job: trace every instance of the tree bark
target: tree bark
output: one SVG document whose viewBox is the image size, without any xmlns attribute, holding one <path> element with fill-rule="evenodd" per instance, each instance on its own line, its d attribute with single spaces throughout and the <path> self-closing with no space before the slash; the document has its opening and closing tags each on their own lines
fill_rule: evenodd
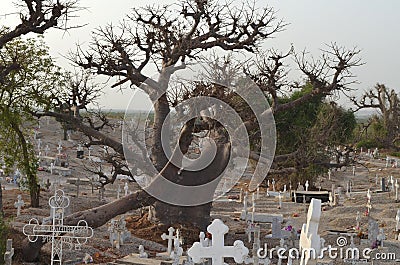
<svg viewBox="0 0 400 265">
<path fill-rule="evenodd" d="M 163 189 L 163 185 L 159 182 L 160 178 L 164 178 L 175 183 L 185 186 L 197 186 L 209 183 L 214 180 L 220 177 L 226 168 L 230 157 L 230 143 L 225 144 L 218 144 L 216 155 L 211 163 L 203 169 L 198 171 L 187 171 L 176 166 L 169 162 L 165 168 L 160 173 L 160 174 L 148 189 L 152 192 L 157 192 L 158 194 L 172 192 L 167 190 Z M 178 206 L 163 202 L 157 201 L 155 205 L 156 216 L 162 223 L 167 225 L 178 224 L 190 224 L 202 229 L 206 228 L 210 221 L 210 214 L 214 193 L 219 181 L 216 182 L 206 190 L 199 190 L 198 194 L 193 194 L 193 196 L 200 196 L 203 198 L 198 198 L 198 201 L 203 201 L 208 200 L 210 203 L 194 206 Z M 205 157 L 209 153 L 207 149 L 203 150 Z M 169 195 L 172 196 L 179 196 L 179 194 Z"/>
</svg>

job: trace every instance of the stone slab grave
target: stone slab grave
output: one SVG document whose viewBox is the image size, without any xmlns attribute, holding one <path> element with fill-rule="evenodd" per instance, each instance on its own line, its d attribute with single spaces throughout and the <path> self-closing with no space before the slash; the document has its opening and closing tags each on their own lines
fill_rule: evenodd
<svg viewBox="0 0 400 265">
<path fill-rule="evenodd" d="M 14 248 L 12 246 L 12 239 L 7 239 L 6 248 L 6 250 L 4 254 L 4 259 L 5 265 L 11 265 L 12 263 L 12 258 L 14 254 Z"/>
<path fill-rule="evenodd" d="M 49 169 L 51 170 L 51 174 L 61 174 L 63 176 L 68 176 L 72 174 L 72 170 L 69 168 L 62 167 L 58 166 L 53 166 Z"/>
<path fill-rule="evenodd" d="M 108 262 L 107 265 L 158 265 L 172 265 L 174 261 L 170 260 L 165 260 L 150 258 L 143 258 L 139 257 L 139 254 L 133 253 L 125 257 L 112 262 Z M 185 257 L 181 257 L 179 263 L 179 264 L 183 264 L 186 260 L 186 258 Z"/>
<path fill-rule="evenodd" d="M 321 200 L 322 204 L 323 203 L 329 202 L 329 191 L 295 191 L 294 193 L 293 191 L 292 202 L 303 203 L 303 199 L 305 195 L 306 203 L 307 203 L 311 202 L 312 198 Z"/>
</svg>

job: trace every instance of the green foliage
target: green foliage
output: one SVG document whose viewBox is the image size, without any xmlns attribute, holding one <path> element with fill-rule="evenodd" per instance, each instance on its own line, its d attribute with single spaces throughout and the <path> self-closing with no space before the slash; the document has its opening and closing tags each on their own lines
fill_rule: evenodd
<svg viewBox="0 0 400 265">
<path fill-rule="evenodd" d="M 0 155 L 8 169 L 18 167 L 27 177 L 28 184 L 31 192 L 31 196 L 37 192 L 37 179 L 36 175 L 37 167 L 37 161 L 30 138 L 31 132 L 27 128 L 37 123 L 32 113 L 39 109 L 49 109 L 52 98 L 52 91 L 65 82 L 59 68 L 55 66 L 49 54 L 48 49 L 41 38 L 27 39 L 17 38 L 7 43 L 0 51 L 0 65 L 6 65 L 15 64 L 16 67 L 1 80 L 0 85 Z"/>
<path fill-rule="evenodd" d="M 362 148 L 361 147 L 365 149 L 371 149 L 376 147 L 381 148 L 381 145 L 376 140 L 372 139 L 364 139 L 360 141 L 356 144 L 357 149 L 358 148 Z"/>
<path fill-rule="evenodd" d="M 390 152 L 389 155 L 392 156 L 399 157 L 400 159 L 400 152 Z"/>
<path fill-rule="evenodd" d="M 309 135 L 309 129 L 315 124 L 318 114 L 318 110 L 322 103 L 322 96 L 318 96 L 290 110 L 281 112 L 275 115 L 275 120 L 277 132 L 277 154 L 287 154 L 295 151 L 305 142 Z M 279 99 L 281 104 L 293 101 L 312 91 L 312 85 L 307 84 L 300 90 L 295 92 L 289 96 Z"/>
<path fill-rule="evenodd" d="M 324 151 L 325 147 L 349 143 L 353 138 L 353 132 L 357 125 L 355 117 L 352 111 L 346 110 L 332 102 L 326 103 L 323 95 L 319 95 L 292 109 L 278 113 L 275 117 L 277 129 L 277 155 L 297 152 L 297 156 L 290 161 L 286 161 L 284 167 L 295 167 L 298 171 L 289 177 L 291 184 L 308 180 L 312 182 L 315 177 L 325 172 L 328 169 L 321 165 L 329 162 L 329 157 L 327 157 Z M 313 90 L 311 84 L 306 84 L 302 89 L 280 99 L 281 103 L 291 102 L 300 98 L 308 94 Z"/>
</svg>

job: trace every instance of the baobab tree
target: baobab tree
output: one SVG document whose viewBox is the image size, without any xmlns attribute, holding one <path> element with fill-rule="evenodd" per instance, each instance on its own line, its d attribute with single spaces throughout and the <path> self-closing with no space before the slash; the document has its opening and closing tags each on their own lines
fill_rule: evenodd
<svg viewBox="0 0 400 265">
<path fill-rule="evenodd" d="M 355 111 L 363 109 L 372 108 L 376 109 L 380 112 L 380 116 L 384 131 L 384 139 L 377 139 L 387 148 L 393 148 L 398 149 L 396 142 L 398 141 L 400 133 L 399 121 L 400 107 L 400 103 L 399 97 L 395 90 L 387 87 L 383 84 L 377 83 L 373 88 L 367 91 L 358 99 L 355 97 L 350 98 L 355 106 Z M 375 120 L 375 122 L 380 122 L 379 120 Z"/>
<path fill-rule="evenodd" d="M 166 179 L 174 183 L 181 182 L 188 186 L 199 185 L 212 181 L 226 168 L 231 152 L 229 138 L 221 128 L 221 124 L 212 119 L 208 119 L 199 115 L 200 121 L 194 117 L 184 124 L 177 138 L 179 148 L 174 149 L 172 157 L 179 151 L 179 156 L 174 158 L 182 160 L 193 140 L 193 134 L 200 130 L 215 130 L 210 134 L 215 141 L 217 149 L 216 157 L 209 166 L 197 172 L 186 170 L 177 163 L 172 163 L 163 148 L 162 130 L 169 130 L 167 122 L 173 102 L 168 99 L 168 86 L 171 82 L 172 75 L 198 59 L 203 51 L 218 49 L 255 53 L 262 42 L 283 29 L 284 23 L 276 18 L 274 10 L 269 7 L 258 11 L 252 6 L 245 4 L 235 7 L 204 1 L 183 1 L 179 6 L 179 11 L 174 6 L 134 9 L 119 26 L 108 25 L 95 31 L 90 49 L 84 52 L 80 47 L 72 59 L 81 67 L 92 70 L 96 74 L 117 78 L 114 88 L 125 84 L 142 89 L 154 103 L 154 118 L 151 139 L 151 160 L 145 160 L 148 154 L 142 143 L 136 142 L 139 152 L 125 152 L 123 143 L 108 136 L 78 117 L 70 117 L 61 113 L 47 112 L 39 115 L 48 115 L 67 120 L 76 128 L 94 139 L 93 144 L 109 146 L 126 160 L 135 161 L 134 169 L 132 175 L 148 170 L 160 177 L 156 180 Z M 274 53 L 258 60 L 253 72 L 247 71 L 247 78 L 253 79 L 267 96 L 260 96 L 265 99 L 272 98 L 273 106 L 263 110 L 260 117 L 263 117 L 299 106 L 318 96 L 327 96 L 349 88 L 352 82 L 350 68 L 360 65 L 359 53 L 357 49 L 347 50 L 333 43 L 323 54 L 320 60 L 308 62 L 304 53 L 297 55 L 292 52 L 285 54 Z M 139 195 L 140 191 L 137 195 L 144 199 L 130 205 L 125 202 L 133 198 L 123 199 L 101 209 L 107 212 L 103 219 L 100 209 L 93 209 L 73 216 L 83 217 L 97 226 L 105 223 L 110 216 L 125 212 L 155 201 L 156 215 L 162 223 L 168 224 L 180 222 L 194 224 L 204 228 L 209 222 L 210 203 L 189 207 L 162 202 L 145 192 Z M 306 79 L 310 82 L 312 89 L 298 100 L 281 104 L 278 100 L 278 94 L 283 92 L 282 75 L 285 71 L 282 60 L 293 55 Z M 235 94 L 223 85 L 198 84 L 184 93 L 178 101 L 205 95 L 227 101 Z M 249 116 L 244 119 L 244 128 L 249 131 L 256 128 L 258 124 L 254 116 Z M 249 151 L 250 158 L 271 165 L 271 157 L 262 157 L 259 152 Z M 145 69 L 151 65 L 157 66 L 158 72 L 157 80 L 145 75 Z M 153 182 L 149 191 L 163 188 L 161 183 Z M 275 161 L 288 159 L 289 154 L 275 159 Z M 289 88 L 294 88 L 297 84 L 291 83 Z M 154 166 L 157 171 L 151 171 Z M 261 127 L 260 132 L 266 129 Z M 116 207 L 119 202 L 122 206 Z"/>
</svg>

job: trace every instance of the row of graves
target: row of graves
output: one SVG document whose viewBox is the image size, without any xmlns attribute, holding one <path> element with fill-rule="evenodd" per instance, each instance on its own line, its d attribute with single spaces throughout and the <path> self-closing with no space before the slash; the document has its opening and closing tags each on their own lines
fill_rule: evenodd
<svg viewBox="0 0 400 265">
<path fill-rule="evenodd" d="M 144 245 L 137 245 L 137 252 L 108 264 L 211 264 L 221 265 L 226 263 L 266 264 L 341 264 L 336 262 L 340 250 L 340 259 L 351 264 L 360 264 L 368 262 L 371 257 L 376 257 L 378 252 L 390 256 L 392 264 L 400 261 L 396 259 L 396 252 L 391 252 L 386 245 L 386 235 L 383 228 L 379 228 L 378 222 L 368 215 L 368 237 L 355 240 L 358 235 L 357 231 L 360 227 L 360 213 L 355 218 L 357 225 L 349 231 L 329 231 L 327 240 L 320 235 L 321 217 L 324 213 L 322 200 L 312 198 L 307 208 L 306 222 L 302 224 L 301 229 L 297 231 L 292 225 L 282 229 L 283 216 L 278 214 L 271 214 L 255 213 L 256 203 L 260 199 L 254 192 L 251 196 L 252 206 L 249 212 L 247 206 L 248 202 L 247 193 L 242 197 L 243 207 L 239 219 L 247 224 L 244 230 L 244 240 L 236 240 L 231 244 L 225 243 L 225 239 L 230 230 L 222 219 L 215 218 L 205 232 L 200 232 L 198 241 L 185 251 L 181 245 L 184 240 L 178 229 L 171 227 L 160 237 L 166 241 L 166 251 L 147 253 Z M 93 258 L 89 253 L 85 253 L 83 258 L 72 261 L 63 262 L 63 249 L 74 249 L 77 253 L 92 238 L 95 232 L 83 219 L 74 226 L 63 225 L 65 211 L 69 206 L 70 200 L 62 190 L 56 190 L 53 196 L 49 199 L 50 211 L 50 216 L 40 221 L 33 217 L 23 228 L 23 232 L 30 242 L 41 240 L 51 243 L 51 264 L 76 264 L 93 262 Z M 125 215 L 111 220 L 108 226 L 110 246 L 117 249 L 123 248 L 130 240 L 131 234 L 126 227 Z M 12 264 L 13 251 L 12 240 L 7 240 L 7 250 L 4 257 L 6 264 Z M 262 228 L 265 223 L 271 224 L 272 232 L 262 237 Z M 396 217 L 396 230 L 400 230 L 400 209 Z M 332 245 L 332 235 L 337 237 Z M 372 203 L 369 198 L 368 204 Z"/>
<path fill-rule="evenodd" d="M 375 173 L 360 166 L 354 166 L 349 171 L 339 172 L 330 171 L 312 191 L 310 181 L 292 186 L 278 188 L 278 183 L 273 179 L 267 180 L 266 187 L 260 187 L 251 194 L 244 186 L 237 185 L 213 203 L 212 221 L 207 230 L 199 233 L 197 242 L 184 246 L 185 239 L 178 227 L 171 227 L 161 235 L 166 247 L 144 240 L 137 239 L 127 228 L 125 215 L 114 218 L 104 227 L 93 229 L 88 226 L 85 220 L 81 220 L 74 226 L 64 226 L 63 221 L 65 212 L 68 208 L 70 199 L 58 185 L 51 185 L 55 195 L 49 198 L 50 216 L 41 220 L 31 218 L 23 227 L 23 233 L 30 241 L 43 240 L 51 246 L 50 264 L 77 264 L 93 262 L 93 249 L 84 247 L 85 243 L 90 244 L 93 239 L 103 238 L 106 233 L 110 249 L 121 252 L 128 250 L 130 253 L 123 258 L 118 258 L 106 264 L 227 264 L 302 264 L 400 264 L 400 214 L 398 192 L 399 184 L 397 178 L 390 175 L 385 177 L 385 159 L 374 159 L 365 154 L 364 158 L 377 165 Z M 98 198 L 109 202 L 130 194 L 129 185 L 119 185 Z M 88 183 L 78 178 L 71 185 L 75 185 L 76 193 L 72 196 L 77 198 Z M 6 253 L 4 257 L 6 264 L 12 264 L 13 251 L 12 242 L 8 240 Z M 15 203 L 16 215 L 20 215 L 24 203 L 20 196 Z M 63 257 L 63 250 L 73 249 L 77 259 Z M 230 180 L 222 180 L 220 189 L 225 190 L 231 185 Z M 149 221 L 153 219 L 154 211 L 153 207 L 146 207 Z M 321 186 L 330 186 L 331 190 L 323 190 Z M 374 258 L 383 257 L 381 261 Z"/>
</svg>

